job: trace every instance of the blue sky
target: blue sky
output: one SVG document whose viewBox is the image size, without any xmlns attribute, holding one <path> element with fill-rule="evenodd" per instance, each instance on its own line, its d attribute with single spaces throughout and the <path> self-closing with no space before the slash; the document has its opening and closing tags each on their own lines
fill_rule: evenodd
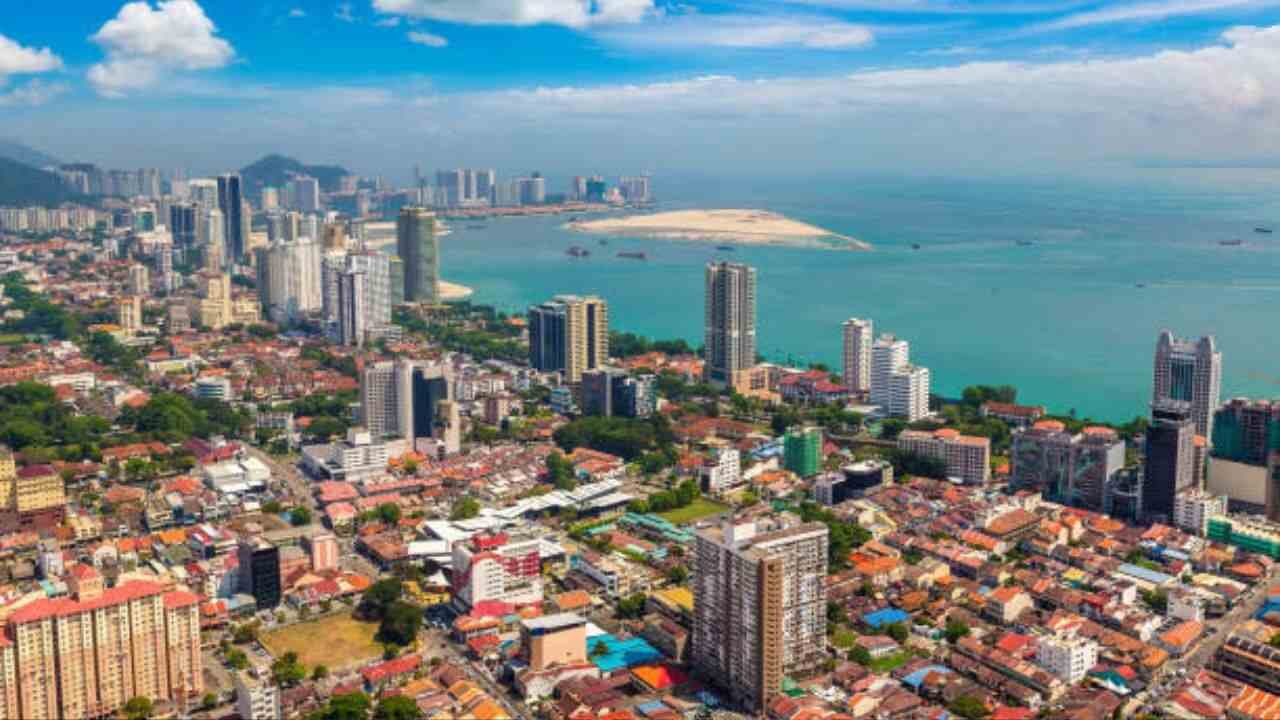
<svg viewBox="0 0 1280 720">
<path fill-rule="evenodd" d="M 304 0 L 252 4 L 238 0 L 85 0 L 69 3 L 9 0 L 0 27 L 0 133 L 57 155 L 112 165 L 163 165 L 208 172 L 276 150 L 367 171 L 402 174 L 410 162 L 572 170 L 584 163 L 621 170 L 767 169 L 785 172 L 857 168 L 928 171 L 1110 167 L 1149 162 L 1235 163 L 1279 159 L 1280 0 L 1140 0 L 1128 3 L 1063 0 Z"/>
</svg>

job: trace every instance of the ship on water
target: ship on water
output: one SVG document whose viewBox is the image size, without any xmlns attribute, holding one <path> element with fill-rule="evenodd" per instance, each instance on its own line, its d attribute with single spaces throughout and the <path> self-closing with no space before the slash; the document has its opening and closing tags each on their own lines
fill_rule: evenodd
<svg viewBox="0 0 1280 720">
<path fill-rule="evenodd" d="M 736 251 L 736 247 L 729 245 L 718 245 L 715 250 L 727 252 L 732 252 Z"/>
<path fill-rule="evenodd" d="M 590 256 L 590 251 L 580 246 L 574 245 L 566 250 L 566 254 L 575 258 L 584 258 Z"/>
<path fill-rule="evenodd" d="M 1227 239 L 1223 240 L 1219 240 L 1217 245 L 1223 246 L 1234 247 L 1243 245 L 1243 241 L 1239 239 Z"/>
<path fill-rule="evenodd" d="M 616 254 L 618 258 L 642 260 L 647 260 L 647 256 L 645 252 L 635 251 L 622 251 Z"/>
<path fill-rule="evenodd" d="M 1270 234 L 1274 231 L 1270 228 L 1264 227 L 1255 227 L 1254 230 L 1255 233 L 1264 234 Z"/>
</svg>

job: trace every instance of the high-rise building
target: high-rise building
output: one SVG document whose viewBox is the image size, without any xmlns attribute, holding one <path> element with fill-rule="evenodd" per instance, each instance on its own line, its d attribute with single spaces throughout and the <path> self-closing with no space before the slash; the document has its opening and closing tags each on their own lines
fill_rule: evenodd
<svg viewBox="0 0 1280 720">
<path fill-rule="evenodd" d="M 843 323 L 843 383 L 852 393 L 864 399 L 868 397 L 871 385 L 872 348 L 873 340 L 873 322 L 868 319 L 851 318 Z"/>
<path fill-rule="evenodd" d="M 292 242 L 280 241 L 267 247 L 256 249 L 259 298 L 263 309 L 274 322 L 286 324 L 301 320 L 305 315 L 323 310 L 323 297 L 321 279 L 321 255 L 319 245 L 309 238 L 302 238 Z"/>
<path fill-rule="evenodd" d="M 1253 401 L 1242 398 L 1236 398 L 1227 402 L 1215 412 L 1213 424 L 1212 449 L 1213 457 L 1256 466 L 1268 465 L 1274 453 L 1280 453 L 1280 402 L 1264 401 Z"/>
<path fill-rule="evenodd" d="M 574 176 L 572 179 L 569 193 L 570 199 L 577 201 L 583 201 L 587 200 L 587 177 L 583 176 Z"/>
<path fill-rule="evenodd" d="M 772 696 L 782 691 L 783 680 L 815 670 L 825 661 L 826 595 L 825 580 L 828 568 L 828 528 L 820 523 L 799 524 L 792 515 L 727 521 L 721 526 L 704 529 L 696 534 L 692 577 L 694 605 L 691 663 L 702 676 L 725 690 L 733 701 L 753 712 L 761 710 Z"/>
<path fill-rule="evenodd" d="M 133 697 L 141 696 L 182 706 L 203 695 L 203 667 L 199 632 L 198 595 L 180 591 L 168 591 L 158 583 L 132 579 L 107 589 L 101 575 L 89 565 L 72 565 L 67 575 L 68 595 L 55 598 L 40 597 L 22 604 L 6 619 L 6 641 L 0 649 L 0 713 L 12 718 L 76 718 L 113 716 Z"/>
<path fill-rule="evenodd" d="M 1219 405 L 1222 359 L 1212 336 L 1205 336 L 1193 341 L 1175 337 L 1170 331 L 1164 330 L 1159 335 L 1154 359 L 1153 406 L 1170 401 L 1190 404 L 1196 433 L 1212 439 L 1213 415 Z"/>
<path fill-rule="evenodd" d="M 639 418 L 647 417 L 653 413 L 656 403 L 656 378 L 652 375 L 629 376 L 623 371 L 611 368 L 584 371 L 581 378 L 582 409 L 585 415 L 616 416 Z"/>
<path fill-rule="evenodd" d="M 528 316 L 530 364 L 534 369 L 545 372 L 562 372 L 566 382 L 573 384 L 580 382 L 584 372 L 601 368 L 607 363 L 609 351 L 609 328 L 607 302 L 595 296 L 560 295 L 545 303 L 530 308 Z"/>
<path fill-rule="evenodd" d="M 403 207 L 400 212 L 397 223 L 397 253 L 404 266 L 404 302 L 423 303 L 433 304 L 439 302 L 439 240 L 436 230 L 436 218 L 434 213 L 422 207 Z"/>
<path fill-rule="evenodd" d="M 262 538 L 249 538 L 241 541 L 238 547 L 238 568 L 241 591 L 254 596 L 258 610 L 276 608 L 281 602 L 281 582 L 279 549 Z"/>
<path fill-rule="evenodd" d="M 197 219 L 201 209 L 196 203 L 176 203 L 170 206 L 169 221 L 172 248 L 185 253 L 197 244 L 198 225 Z"/>
<path fill-rule="evenodd" d="M 148 268 L 144 265 L 136 263 L 131 265 L 128 270 L 128 292 L 133 295 L 145 296 L 150 294 L 150 274 Z"/>
<path fill-rule="evenodd" d="M 467 170 L 459 169 L 441 170 L 436 172 L 436 188 L 438 195 L 437 201 L 446 206 L 456 207 L 462 204 L 467 199 L 466 185 Z"/>
<path fill-rule="evenodd" d="M 869 399 L 872 404 L 887 408 L 892 394 L 892 378 L 895 373 L 909 365 L 909 343 L 890 335 L 882 335 L 873 342 L 871 352 Z"/>
<path fill-rule="evenodd" d="M 367 274 L 360 270 L 348 270 L 341 273 L 338 278 L 338 310 L 337 339 L 341 344 L 362 347 L 368 334 L 366 299 L 367 299 Z"/>
<path fill-rule="evenodd" d="M 395 326 L 391 323 L 391 258 L 380 253 L 368 251 L 347 255 L 331 253 L 325 257 L 322 266 L 322 308 L 327 330 L 332 338 L 343 344 L 361 346 L 372 338 L 383 337 L 393 334 Z"/>
<path fill-rule="evenodd" d="M 889 415 L 902 418 L 912 423 L 930 415 L 929 401 L 931 377 L 928 368 L 912 365 L 908 365 L 893 372 L 889 380 L 889 401 L 885 409 Z"/>
<path fill-rule="evenodd" d="M 474 536 L 469 540 L 452 543 L 452 585 L 455 599 L 468 609 L 486 601 L 496 601 L 520 605 L 540 605 L 543 599 L 543 583 L 541 575 L 541 538 L 534 536 L 511 536 L 504 534 Z"/>
<path fill-rule="evenodd" d="M 822 460 L 822 432 L 819 428 L 813 427 L 804 428 L 794 427 L 787 432 L 784 438 L 784 467 L 803 479 L 816 475 L 821 468 Z"/>
<path fill-rule="evenodd" d="M 373 363 L 367 366 L 361 375 L 361 421 L 375 439 L 402 437 L 415 443 L 419 438 L 430 438 L 442 442 L 447 453 L 456 452 L 460 447 L 460 422 L 457 405 L 453 400 L 453 377 L 451 368 L 445 363 L 428 363 L 401 358 L 396 360 Z"/>
<path fill-rule="evenodd" d="M 651 201 L 650 178 L 646 175 L 629 177 L 625 176 L 619 179 L 619 189 L 624 200 L 629 203 L 647 203 Z"/>
<path fill-rule="evenodd" d="M 117 322 L 126 333 L 133 334 L 143 327 L 142 297 L 137 295 L 130 295 L 120 298 L 117 302 Z"/>
<path fill-rule="evenodd" d="M 1098 511 L 1104 508 L 1106 488 L 1125 466 L 1125 443 L 1114 430 L 1103 427 L 1087 427 L 1077 435 L 1066 432 L 1064 423 L 1052 420 L 1040 420 L 1029 429 L 1015 433 L 1012 439 L 1011 464 L 1011 483 L 1014 487 L 1035 489 L 1051 500 Z"/>
<path fill-rule="evenodd" d="M 1153 405 L 1151 423 L 1146 432 L 1145 460 L 1142 493 L 1142 512 L 1146 517 L 1172 519 L 1175 508 L 1175 499 L 1178 494 L 1193 487 L 1194 475 L 1194 450 L 1195 424 L 1190 403 L 1168 401 Z"/>
<path fill-rule="evenodd" d="M 756 364 L 757 346 L 756 323 L 756 269 L 741 263 L 718 262 L 707 264 L 705 272 L 705 359 L 704 374 L 709 381 L 732 385 L 741 371 L 751 368 Z"/>
<path fill-rule="evenodd" d="M 287 193 L 293 202 L 290 208 L 306 213 L 315 213 L 321 210 L 319 181 L 315 178 L 307 176 L 297 176 L 288 182 L 289 189 Z"/>
<path fill-rule="evenodd" d="M 222 212 L 224 234 L 222 246 L 225 258 L 232 263 L 239 262 L 245 255 L 248 238 L 244 231 L 245 219 L 243 209 L 244 204 L 241 186 L 241 177 L 237 174 L 225 174 L 217 178 L 218 209 Z"/>
</svg>

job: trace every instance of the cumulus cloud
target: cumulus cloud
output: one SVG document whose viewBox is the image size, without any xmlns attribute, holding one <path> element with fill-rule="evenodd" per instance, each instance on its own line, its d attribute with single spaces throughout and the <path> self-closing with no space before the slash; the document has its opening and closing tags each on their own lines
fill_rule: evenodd
<svg viewBox="0 0 1280 720">
<path fill-rule="evenodd" d="M 439 48 L 447 47 L 449 43 L 447 39 L 438 35 L 426 32 L 412 31 L 406 34 L 410 42 L 428 47 Z"/>
<path fill-rule="evenodd" d="M 0 83 L 9 75 L 42 73 L 62 68 L 62 60 L 47 47 L 38 49 L 29 47 L 25 47 L 4 35 L 0 35 Z"/>
<path fill-rule="evenodd" d="M 826 50 L 842 50 L 868 46 L 874 41 L 874 32 L 865 25 L 836 21 L 829 18 L 720 14 L 716 15 L 688 14 L 669 18 L 642 26 L 614 27 L 601 30 L 597 35 L 606 41 L 629 46 L 652 48 L 698 48 L 713 47 L 741 49 L 795 47 Z"/>
<path fill-rule="evenodd" d="M 90 38 L 106 52 L 106 60 L 91 67 L 88 73 L 88 80 L 100 94 L 109 97 L 119 97 L 154 85 L 169 72 L 183 70 L 188 71 L 221 68 L 233 60 L 235 53 L 230 43 L 216 35 L 216 27 L 195 0 L 162 0 L 153 7 L 147 0 L 126 3 L 115 17 L 106 23 Z"/>
<path fill-rule="evenodd" d="M 549 24 L 580 28 L 595 25 L 638 22 L 658 11 L 653 0 L 373 0 L 374 9 L 385 14 L 466 24 L 523 26 Z"/>
<path fill-rule="evenodd" d="M 13 88 L 5 92 L 0 92 L 0 107 L 25 106 L 37 106 L 45 104 L 66 91 L 67 87 L 61 83 L 48 83 L 37 79 L 33 79 L 24 84 Z"/>
</svg>

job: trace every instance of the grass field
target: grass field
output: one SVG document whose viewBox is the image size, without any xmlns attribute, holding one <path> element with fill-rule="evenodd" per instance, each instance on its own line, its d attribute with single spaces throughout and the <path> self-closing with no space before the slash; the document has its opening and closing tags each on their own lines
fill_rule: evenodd
<svg viewBox="0 0 1280 720">
<path fill-rule="evenodd" d="M 687 506 L 657 514 L 661 517 L 674 524 L 688 524 L 705 517 L 723 512 L 729 509 L 728 506 L 703 498 L 698 498 Z"/>
<path fill-rule="evenodd" d="M 345 615 L 335 615 L 320 620 L 298 624 L 262 634 L 259 641 L 277 658 L 290 651 L 297 653 L 300 661 L 310 669 L 321 663 L 332 670 L 381 656 L 382 646 L 374 640 L 378 624 L 361 622 Z"/>
</svg>

